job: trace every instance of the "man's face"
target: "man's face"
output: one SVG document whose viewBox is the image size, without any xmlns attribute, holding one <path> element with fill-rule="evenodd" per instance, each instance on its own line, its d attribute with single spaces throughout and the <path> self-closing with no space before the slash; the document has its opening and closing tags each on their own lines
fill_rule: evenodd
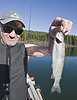
<svg viewBox="0 0 77 100">
<path fill-rule="evenodd" d="M 9 33 L 5 32 L 4 31 L 3 27 L 1 27 L 1 41 L 5 44 L 9 45 L 10 46 L 14 46 L 18 41 L 20 37 L 20 35 L 17 35 L 15 32 L 15 30 L 11 30 L 13 31 Z M 10 27 L 14 29 L 21 29 L 22 27 L 22 23 L 17 21 L 13 21 L 11 22 L 10 22 L 6 24 L 2 25 L 5 26 Z"/>
</svg>

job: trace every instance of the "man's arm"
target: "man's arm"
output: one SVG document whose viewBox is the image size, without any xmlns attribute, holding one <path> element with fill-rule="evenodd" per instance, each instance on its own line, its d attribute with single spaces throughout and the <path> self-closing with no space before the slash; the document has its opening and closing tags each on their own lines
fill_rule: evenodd
<svg viewBox="0 0 77 100">
<path fill-rule="evenodd" d="M 51 25 L 49 29 L 50 40 L 49 45 L 48 47 L 42 47 L 32 44 L 25 44 L 26 49 L 27 47 L 28 56 L 33 57 L 39 57 L 50 56 L 52 54 L 52 50 L 53 46 L 54 38 L 56 36 L 57 32 L 63 32 L 64 36 L 65 35 L 69 34 L 72 26 L 72 22 L 69 20 L 67 20 L 63 18 L 58 17 L 56 18 L 55 19 Z M 62 25 L 63 22 L 63 27 Z"/>
<path fill-rule="evenodd" d="M 26 44 L 28 45 L 25 44 L 26 49 L 27 47 L 27 52 L 29 57 L 39 57 L 50 56 L 51 55 L 49 51 L 48 47 L 42 47 L 32 44 Z"/>
</svg>

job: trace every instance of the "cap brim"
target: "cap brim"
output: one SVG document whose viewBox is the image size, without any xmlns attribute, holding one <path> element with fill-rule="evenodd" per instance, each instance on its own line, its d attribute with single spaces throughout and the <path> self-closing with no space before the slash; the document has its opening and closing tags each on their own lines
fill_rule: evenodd
<svg viewBox="0 0 77 100">
<path fill-rule="evenodd" d="M 5 24 L 9 22 L 17 20 L 18 21 L 22 23 L 24 28 L 25 28 L 24 22 L 19 19 L 14 18 L 10 19 L 11 18 L 7 19 L 4 19 L 0 21 L 2 24 Z"/>
</svg>

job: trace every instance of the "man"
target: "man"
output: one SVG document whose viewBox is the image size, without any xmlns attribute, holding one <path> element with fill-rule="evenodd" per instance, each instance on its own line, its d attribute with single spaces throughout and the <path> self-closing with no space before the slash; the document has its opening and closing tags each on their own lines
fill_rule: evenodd
<svg viewBox="0 0 77 100">
<path fill-rule="evenodd" d="M 30 57 L 42 57 L 51 55 L 52 51 L 53 43 L 54 38 L 57 32 L 63 32 L 64 35 L 66 35 L 70 32 L 72 24 L 73 23 L 69 20 L 68 20 L 58 17 L 54 20 L 49 29 L 49 33 L 50 37 L 49 47 L 40 47 L 36 45 L 30 44 L 17 44 L 18 41 L 23 31 L 23 27 L 25 27 L 22 16 L 20 16 L 17 12 L 9 11 L 5 11 L 0 17 L 0 28 L 1 34 L 0 51 L 0 82 L 1 80 L 0 87 L 0 100 L 26 100 L 27 98 L 27 89 L 25 77 L 26 77 L 25 74 L 27 73 L 27 54 L 29 58 Z M 63 26 L 61 25 L 62 23 L 63 21 Z M 26 67 L 24 67 L 25 65 Z"/>
</svg>

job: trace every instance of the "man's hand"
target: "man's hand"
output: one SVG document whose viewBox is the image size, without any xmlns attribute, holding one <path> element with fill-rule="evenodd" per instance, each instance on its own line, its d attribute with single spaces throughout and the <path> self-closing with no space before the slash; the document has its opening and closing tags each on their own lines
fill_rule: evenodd
<svg viewBox="0 0 77 100">
<path fill-rule="evenodd" d="M 57 17 L 56 19 L 55 17 L 55 19 L 51 25 L 49 29 L 50 36 L 54 38 L 57 32 L 63 32 L 64 35 L 66 35 L 70 33 L 72 25 L 73 24 L 72 21 L 64 19 L 64 18 Z M 63 22 L 63 26 L 62 24 Z"/>
</svg>

